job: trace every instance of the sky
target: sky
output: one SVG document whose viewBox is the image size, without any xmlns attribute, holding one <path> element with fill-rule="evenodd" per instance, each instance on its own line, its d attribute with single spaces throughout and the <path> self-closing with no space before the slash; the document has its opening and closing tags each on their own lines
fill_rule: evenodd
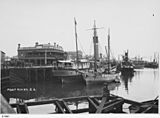
<svg viewBox="0 0 160 118">
<path fill-rule="evenodd" d="M 87 30 L 93 27 L 94 20 L 96 20 L 96 26 L 105 28 L 97 30 L 99 41 L 99 52 L 106 56 L 105 49 L 106 44 L 107 46 L 107 31 L 110 27 L 111 47 L 113 57 L 124 54 L 124 51 L 129 50 L 129 56 L 131 57 L 140 56 L 145 58 L 149 58 L 154 55 L 154 52 L 158 53 L 160 50 L 160 6 L 159 8 L 160 0 L 0 0 L 0 50 L 4 51 L 8 56 L 13 56 L 17 55 L 17 49 L 19 42 L 23 48 L 24 47 L 30 46 L 30 47 L 34 46 L 36 41 L 42 44 L 52 43 L 51 44 L 55 42 L 61 46 L 62 46 L 65 51 L 76 51 L 75 43 L 74 20 L 74 16 L 77 22 L 78 48 L 85 54 L 93 54 L 93 30 Z"/>
</svg>

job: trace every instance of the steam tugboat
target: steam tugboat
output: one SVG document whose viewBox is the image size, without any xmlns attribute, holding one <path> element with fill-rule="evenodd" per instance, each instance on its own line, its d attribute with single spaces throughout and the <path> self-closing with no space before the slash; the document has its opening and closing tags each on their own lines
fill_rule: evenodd
<svg viewBox="0 0 160 118">
<path fill-rule="evenodd" d="M 123 59 L 120 66 L 120 71 L 122 75 L 131 74 L 133 74 L 134 70 L 134 67 L 130 60 L 129 61 L 128 54 L 128 49 L 126 53 L 125 51 L 125 56 L 124 54 Z"/>
</svg>

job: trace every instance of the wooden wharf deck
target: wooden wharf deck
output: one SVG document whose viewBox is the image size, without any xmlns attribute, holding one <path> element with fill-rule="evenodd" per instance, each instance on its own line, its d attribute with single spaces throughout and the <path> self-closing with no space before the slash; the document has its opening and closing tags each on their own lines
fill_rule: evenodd
<svg viewBox="0 0 160 118">
<path fill-rule="evenodd" d="M 124 104 L 128 104 L 131 105 L 127 108 L 131 108 L 133 105 L 133 108 L 137 108 L 139 108 L 134 111 L 134 109 L 132 111 L 131 113 L 158 113 L 158 98 L 157 98 L 154 100 L 143 102 L 138 102 L 120 97 L 109 93 L 109 92 L 107 89 L 107 87 L 104 87 L 103 94 L 102 96 L 89 96 L 73 97 L 69 98 L 55 99 L 43 101 L 27 102 L 22 102 L 11 104 L 10 105 L 6 102 L 2 102 L 6 104 L 2 104 L 2 109 L 6 109 L 6 107 L 11 109 L 12 108 L 16 108 L 17 113 L 23 113 L 27 114 L 29 113 L 28 106 L 42 105 L 47 104 L 51 104 L 55 105 L 55 109 L 52 113 L 60 113 L 64 114 L 81 113 L 87 112 L 88 113 L 127 113 L 123 111 L 123 106 Z M 87 108 L 83 108 L 77 109 L 79 108 L 74 109 L 70 109 L 69 106 L 69 105 L 73 103 L 79 105 L 77 104 L 81 103 L 83 102 L 87 102 L 88 106 Z M 12 111 L 11 113 L 13 113 L 13 110 L 14 109 L 8 111 Z M 3 99 L 2 99 L 3 101 L 5 100 Z M 12 107 L 7 107 L 10 106 Z M 3 111 L 5 110 L 0 110 Z M 134 107 L 135 106 L 137 107 Z"/>
</svg>

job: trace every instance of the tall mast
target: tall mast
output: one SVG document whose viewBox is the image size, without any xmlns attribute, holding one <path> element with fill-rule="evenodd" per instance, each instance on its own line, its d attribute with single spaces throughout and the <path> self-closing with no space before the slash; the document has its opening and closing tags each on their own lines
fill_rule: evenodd
<svg viewBox="0 0 160 118">
<path fill-rule="evenodd" d="M 94 70 L 96 73 L 97 69 L 97 60 L 99 60 L 99 53 L 98 46 L 98 42 L 97 29 L 101 29 L 104 27 L 100 28 L 96 28 L 96 22 L 94 19 L 94 25 L 92 29 L 88 29 L 91 30 L 95 31 L 93 33 L 93 37 L 94 51 Z"/>
<path fill-rule="evenodd" d="M 156 55 L 154 51 L 154 57 L 153 62 L 156 62 Z"/>
<path fill-rule="evenodd" d="M 76 30 L 77 23 L 75 18 L 74 17 L 75 29 L 75 33 L 76 45 L 76 56 L 77 68 L 79 68 L 79 64 L 78 61 L 79 63 L 78 53 L 78 49 L 77 36 L 77 28 Z"/>
<path fill-rule="evenodd" d="M 97 69 L 97 61 L 99 57 L 98 48 L 98 39 L 97 32 L 96 28 L 97 30 L 96 26 L 96 22 L 94 19 L 94 24 L 93 29 L 94 33 L 93 36 L 94 50 L 94 70 L 96 73 Z"/>
<path fill-rule="evenodd" d="M 110 29 L 108 29 L 108 75 L 110 72 Z"/>
<path fill-rule="evenodd" d="M 107 46 L 105 46 L 105 48 L 107 59 L 108 57 Z"/>
</svg>

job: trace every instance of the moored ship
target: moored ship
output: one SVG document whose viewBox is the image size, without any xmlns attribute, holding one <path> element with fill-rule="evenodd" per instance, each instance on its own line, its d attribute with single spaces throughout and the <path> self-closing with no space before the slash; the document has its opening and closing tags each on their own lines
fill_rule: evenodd
<svg viewBox="0 0 160 118">
<path fill-rule="evenodd" d="M 58 83 L 56 82 L 63 84 L 61 83 L 66 83 L 79 82 L 83 81 L 83 77 L 81 73 L 77 72 L 78 71 L 74 68 L 73 67 L 73 62 L 66 61 L 67 57 L 67 53 L 63 51 L 63 48 L 55 43 L 52 46 L 50 43 L 46 44 L 40 44 L 36 43 L 34 47 L 20 47 L 20 43 L 18 46 L 18 60 L 22 62 L 23 62 L 23 64 L 19 66 L 14 66 L 11 70 L 11 79 L 20 78 L 25 81 L 30 80 L 33 82 L 37 81 L 37 77 L 39 80 L 40 81 L 42 81 L 42 77 L 44 81 L 52 81 Z M 38 71 L 38 72 L 36 71 L 37 69 Z M 65 81 L 66 79 L 67 81 L 67 82 Z"/>
<path fill-rule="evenodd" d="M 134 60 L 132 60 L 132 61 L 134 69 L 143 69 L 145 65 L 145 63 L 142 58 L 137 58 L 136 56 Z"/>
<path fill-rule="evenodd" d="M 112 82 L 117 83 L 117 82 L 119 83 L 120 82 L 119 78 L 119 76 L 120 78 L 119 73 L 113 72 L 111 72 L 110 61 L 110 32 L 108 29 L 108 56 L 107 54 L 108 58 L 108 69 L 107 69 L 108 71 L 107 72 L 103 71 L 104 72 L 100 71 L 103 69 L 99 68 L 98 69 L 97 63 L 99 59 L 98 43 L 98 38 L 97 33 L 96 29 L 97 31 L 96 25 L 94 20 L 94 27 L 92 29 L 94 32 L 93 40 L 94 46 L 94 67 L 92 72 L 90 72 L 86 73 L 86 77 L 85 78 L 86 84 L 97 84 L 112 83 Z"/>
<path fill-rule="evenodd" d="M 126 54 L 123 56 L 123 59 L 120 66 L 120 70 L 122 75 L 129 74 L 133 74 L 134 70 L 134 68 L 132 62 L 129 60 L 128 55 L 128 51 L 124 53 Z"/>
</svg>

